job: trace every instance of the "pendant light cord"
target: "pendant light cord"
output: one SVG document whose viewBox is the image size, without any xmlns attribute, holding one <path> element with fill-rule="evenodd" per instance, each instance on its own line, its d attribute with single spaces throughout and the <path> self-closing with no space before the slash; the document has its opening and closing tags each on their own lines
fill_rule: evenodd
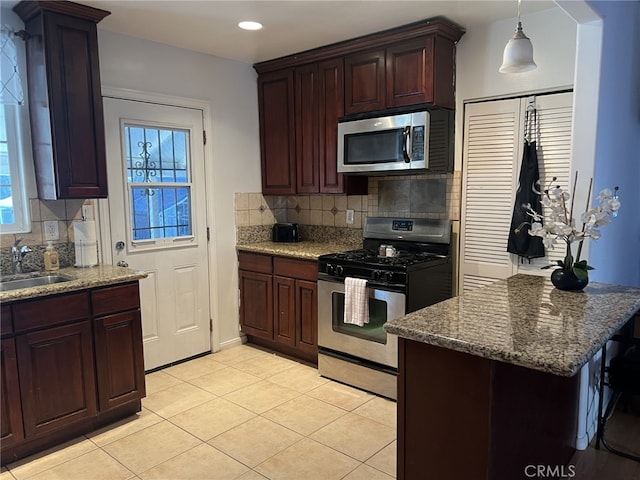
<svg viewBox="0 0 640 480">
<path fill-rule="evenodd" d="M 518 0 L 517 13 L 518 23 L 520 23 L 521 19 L 520 11 L 521 1 L 522 0 Z"/>
</svg>

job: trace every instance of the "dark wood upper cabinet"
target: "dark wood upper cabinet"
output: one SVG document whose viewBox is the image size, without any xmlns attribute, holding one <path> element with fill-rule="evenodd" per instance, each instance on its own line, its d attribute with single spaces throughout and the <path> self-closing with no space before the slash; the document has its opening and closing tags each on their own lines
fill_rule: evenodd
<svg viewBox="0 0 640 480">
<path fill-rule="evenodd" d="M 107 196 L 106 160 L 103 112 L 100 81 L 96 24 L 110 12 L 69 2 L 59 1 L 22 1 L 13 9 L 25 23 L 27 52 L 27 73 L 32 142 L 39 198 L 44 199 L 71 198 L 103 198 Z"/>
<path fill-rule="evenodd" d="M 367 177 L 347 177 L 337 172 L 337 121 L 344 113 L 344 66 L 342 58 L 339 58 L 295 68 L 295 95 L 296 193 L 314 193 L 367 194 Z"/>
<path fill-rule="evenodd" d="M 318 72 L 318 68 L 316 64 L 295 68 L 295 122 L 296 174 L 296 193 L 318 193 L 320 183 L 319 176 L 320 172 L 319 163 L 319 125 Z"/>
<path fill-rule="evenodd" d="M 390 107 L 408 105 L 419 103 L 433 103 L 433 64 L 433 42 L 435 35 L 427 39 L 394 46 L 387 49 L 386 56 L 386 105 Z"/>
<path fill-rule="evenodd" d="M 348 176 L 337 172 L 337 135 L 338 119 L 344 115 L 344 63 L 342 57 L 328 60 L 318 63 L 318 113 L 319 117 L 318 128 L 318 153 L 320 174 L 319 178 L 320 184 L 319 193 L 362 195 L 367 194 L 368 180 L 366 176 Z"/>
<path fill-rule="evenodd" d="M 395 107 L 425 103 L 445 108 L 455 109 L 455 44 L 449 40 L 437 35 L 432 35 L 423 39 L 391 46 L 386 50 L 386 107 Z"/>
<path fill-rule="evenodd" d="M 264 194 L 283 195 L 296 193 L 295 162 L 294 98 L 294 83 L 293 70 L 288 69 L 281 71 L 269 73 L 258 77 L 258 90 L 260 137 L 262 177 L 262 190 Z"/>
<path fill-rule="evenodd" d="M 345 57 L 345 114 L 353 114 L 385 109 L 385 51 L 383 49 Z"/>
<path fill-rule="evenodd" d="M 322 193 L 365 194 L 367 189 L 367 177 L 347 179 L 337 172 L 337 121 L 344 112 L 344 74 L 343 59 L 339 58 L 289 69 L 265 73 L 259 76 L 258 83 L 262 178 L 262 190 L 263 194 L 276 195 Z"/>
<path fill-rule="evenodd" d="M 328 193 L 361 195 L 367 193 L 367 176 L 344 176 L 337 172 L 337 123 L 342 116 L 415 106 L 455 109 L 455 45 L 464 33 L 463 29 L 443 18 L 435 18 L 253 65 L 258 77 L 263 193 L 273 195 L 303 193 Z"/>
<path fill-rule="evenodd" d="M 424 104 L 453 109 L 455 108 L 455 61 L 455 47 L 453 42 L 433 34 L 423 38 L 397 43 L 385 49 L 345 57 L 346 73 L 345 95 L 346 101 L 345 110 L 346 114 L 364 113 L 392 108 Z"/>
</svg>

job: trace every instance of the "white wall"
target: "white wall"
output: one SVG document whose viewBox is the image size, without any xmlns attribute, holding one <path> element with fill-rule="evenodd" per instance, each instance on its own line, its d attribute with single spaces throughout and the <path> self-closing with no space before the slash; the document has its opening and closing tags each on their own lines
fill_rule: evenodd
<svg viewBox="0 0 640 480">
<path fill-rule="evenodd" d="M 250 65 L 121 35 L 99 29 L 98 33 L 100 54 L 101 80 L 104 87 L 129 89 L 207 101 L 211 106 L 211 131 L 207 132 L 208 149 L 211 158 L 207 158 L 207 209 L 213 209 L 214 224 L 210 225 L 212 235 L 210 247 L 214 267 L 211 278 L 211 286 L 216 308 L 212 313 L 214 321 L 214 343 L 232 342 L 239 337 L 238 319 L 237 267 L 235 245 L 234 192 L 261 191 L 260 171 L 258 110 L 256 74 Z"/>
<path fill-rule="evenodd" d="M 591 242 L 590 263 L 597 268 L 589 276 L 595 281 L 640 287 L 640 166 L 640 56 L 637 49 L 640 44 L 640 2 L 622 2 L 598 1 L 589 3 L 603 18 L 601 73 L 598 103 L 594 181 L 594 192 L 619 185 L 622 207 L 617 218 L 602 229 L 602 237 L 596 242 Z"/>
<path fill-rule="evenodd" d="M 497 21 L 493 23 L 469 29 L 461 39 L 457 47 L 456 58 L 456 123 L 455 170 L 462 170 L 462 146 L 464 102 L 470 100 L 526 94 L 532 92 L 564 89 L 573 85 L 574 67 L 576 48 L 576 23 L 560 9 L 557 7 L 521 17 L 524 32 L 532 41 L 534 48 L 534 60 L 538 66 L 536 70 L 520 74 L 502 74 L 498 70 L 502 63 L 502 55 L 506 44 L 513 35 L 516 24 L 516 18 Z"/>
</svg>

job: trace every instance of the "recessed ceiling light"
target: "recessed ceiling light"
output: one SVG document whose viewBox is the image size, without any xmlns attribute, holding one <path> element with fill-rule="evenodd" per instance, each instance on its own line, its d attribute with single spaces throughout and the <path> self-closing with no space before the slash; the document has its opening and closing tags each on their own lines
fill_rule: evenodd
<svg viewBox="0 0 640 480">
<path fill-rule="evenodd" d="M 239 27 L 246 30 L 257 30 L 262 29 L 263 25 L 261 23 L 253 21 L 242 21 L 238 23 Z"/>
</svg>

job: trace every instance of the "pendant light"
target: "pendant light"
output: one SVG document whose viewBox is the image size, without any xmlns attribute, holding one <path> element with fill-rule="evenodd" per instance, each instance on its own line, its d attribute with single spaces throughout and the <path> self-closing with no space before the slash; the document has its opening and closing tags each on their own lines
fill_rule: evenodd
<svg viewBox="0 0 640 480">
<path fill-rule="evenodd" d="M 516 30 L 514 35 L 508 42 L 504 50 L 503 57 L 503 63 L 499 70 L 502 73 L 521 73 L 534 70 L 537 66 L 533 59 L 533 47 L 530 39 L 523 33 L 522 24 L 520 20 L 520 6 L 521 0 L 518 0 L 518 20 Z"/>
</svg>

